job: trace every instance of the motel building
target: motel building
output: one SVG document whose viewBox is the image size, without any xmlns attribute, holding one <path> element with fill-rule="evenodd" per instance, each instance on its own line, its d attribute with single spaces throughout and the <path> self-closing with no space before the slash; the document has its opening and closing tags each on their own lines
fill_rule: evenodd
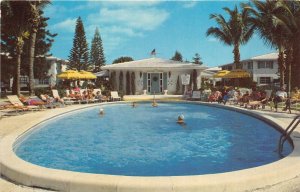
<svg viewBox="0 0 300 192">
<path fill-rule="evenodd" d="M 196 86 L 198 90 L 201 85 L 201 75 L 204 70 L 208 68 L 205 66 L 187 62 L 181 62 L 159 58 L 154 57 L 146 59 L 127 62 L 107 65 L 101 68 L 109 73 L 109 78 L 113 78 L 116 83 L 116 91 L 126 93 L 126 84 L 130 83 L 130 86 L 135 86 L 135 92 L 130 94 L 136 95 L 147 94 L 183 94 L 185 87 L 183 83 L 186 76 L 190 76 L 190 82 L 193 78 L 193 75 L 196 76 Z M 194 87 L 193 82 L 189 86 Z M 176 91 L 178 88 L 178 83 L 180 91 Z"/>
<path fill-rule="evenodd" d="M 242 69 L 248 71 L 251 75 L 253 81 L 257 82 L 258 86 L 271 84 L 274 83 L 279 82 L 279 75 L 278 71 L 279 71 L 277 58 L 278 60 L 278 53 L 271 53 L 269 54 L 268 54 L 257 56 L 247 59 L 240 61 L 242 65 Z M 230 71 L 236 69 L 236 66 L 232 63 L 229 64 L 221 65 L 222 70 L 228 70 Z"/>
<path fill-rule="evenodd" d="M 35 57 L 42 60 L 39 62 L 46 62 L 48 69 L 46 73 L 45 71 L 44 78 L 38 79 L 34 79 L 35 87 L 36 88 L 43 88 L 56 85 L 58 81 L 57 76 L 57 74 L 62 73 L 60 72 L 65 71 L 67 66 L 68 60 L 61 59 L 53 56 L 48 56 L 46 57 L 40 56 Z M 2 70 L 5 71 L 14 61 L 12 57 L 5 53 L 1 53 L 1 59 L 3 67 Z M 1 91 L 5 91 L 10 90 L 12 89 L 13 81 L 13 77 L 9 78 L 11 79 L 4 80 L 6 79 L 1 79 Z M 21 74 L 20 79 L 20 86 L 21 90 L 27 90 L 28 88 L 29 78 L 26 74 Z"/>
</svg>

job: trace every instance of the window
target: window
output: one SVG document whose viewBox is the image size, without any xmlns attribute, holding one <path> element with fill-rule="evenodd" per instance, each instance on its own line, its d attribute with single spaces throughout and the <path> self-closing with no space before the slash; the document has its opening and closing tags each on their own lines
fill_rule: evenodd
<svg viewBox="0 0 300 192">
<path fill-rule="evenodd" d="M 265 63 L 263 61 L 259 61 L 258 64 L 258 69 L 265 68 Z"/>
<path fill-rule="evenodd" d="M 267 61 L 266 64 L 266 68 L 273 69 L 273 61 Z"/>
<path fill-rule="evenodd" d="M 264 68 L 273 69 L 273 61 L 258 61 L 258 69 Z"/>
<path fill-rule="evenodd" d="M 271 82 L 271 77 L 260 77 L 260 82 L 259 80 L 260 84 L 270 84 Z"/>
<path fill-rule="evenodd" d="M 252 62 L 248 62 L 247 65 L 247 69 L 253 69 L 253 63 Z"/>
</svg>

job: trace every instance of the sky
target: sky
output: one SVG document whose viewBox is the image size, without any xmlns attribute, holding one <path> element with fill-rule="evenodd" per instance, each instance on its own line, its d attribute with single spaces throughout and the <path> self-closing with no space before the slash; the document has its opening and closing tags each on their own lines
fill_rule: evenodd
<svg viewBox="0 0 300 192">
<path fill-rule="evenodd" d="M 50 18 L 48 21 L 48 29 L 53 33 L 58 33 L 50 51 L 54 56 L 63 59 L 68 59 L 73 42 L 76 21 L 80 16 L 83 22 L 88 44 L 90 49 L 91 41 L 94 35 L 96 27 L 98 27 L 103 43 L 104 53 L 106 58 L 107 64 L 111 64 L 114 60 L 122 56 L 128 56 L 136 60 L 149 58 L 152 50 L 156 48 L 156 57 L 165 59 L 169 59 L 174 56 L 175 51 L 179 51 L 182 55 L 184 60 L 191 61 L 196 53 L 200 54 L 201 59 L 206 66 L 211 67 L 233 62 L 232 46 L 225 45 L 217 39 L 212 36 L 206 36 L 206 32 L 209 27 L 217 26 L 214 20 L 209 19 L 209 15 L 214 13 L 226 15 L 222 7 L 229 7 L 231 10 L 235 5 L 239 6 L 242 1 L 136 1 L 54 1 L 44 9 L 45 16 Z M 260 55 L 277 51 L 265 45 L 258 35 L 255 33 L 251 40 L 240 48 L 241 60 Z"/>
</svg>

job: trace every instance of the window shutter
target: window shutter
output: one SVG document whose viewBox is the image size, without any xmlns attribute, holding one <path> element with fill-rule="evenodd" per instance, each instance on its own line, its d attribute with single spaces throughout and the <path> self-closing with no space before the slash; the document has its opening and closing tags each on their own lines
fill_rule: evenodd
<svg viewBox="0 0 300 192">
<path fill-rule="evenodd" d="M 143 73 L 143 90 L 147 90 L 147 73 Z"/>
<path fill-rule="evenodd" d="M 165 71 L 163 74 L 163 90 L 167 90 L 167 74 Z"/>
</svg>

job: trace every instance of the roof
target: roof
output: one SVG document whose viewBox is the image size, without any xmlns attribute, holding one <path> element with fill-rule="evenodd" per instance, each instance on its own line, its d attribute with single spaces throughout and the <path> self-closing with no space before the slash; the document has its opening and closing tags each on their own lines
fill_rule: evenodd
<svg viewBox="0 0 300 192">
<path fill-rule="evenodd" d="M 275 53 L 271 53 L 258 56 L 253 57 L 248 60 L 274 60 L 278 59 L 278 54 L 276 51 Z"/>
<path fill-rule="evenodd" d="M 240 62 L 247 61 L 256 61 L 261 60 L 259 61 L 264 60 L 277 60 L 278 58 L 278 53 L 276 52 L 272 53 L 262 55 L 256 56 L 246 59 L 240 61 Z M 230 63 L 226 64 L 220 65 L 220 67 L 224 66 L 233 65 L 233 63 Z"/>
<path fill-rule="evenodd" d="M 222 68 L 218 67 L 211 67 L 205 70 L 206 71 L 216 72 L 222 70 Z"/>
<path fill-rule="evenodd" d="M 158 58 L 149 58 L 147 59 L 139 60 L 121 63 L 107 65 L 101 68 L 104 69 L 127 69 L 146 68 L 153 68 L 157 69 L 159 68 L 186 69 L 206 69 L 207 67 L 200 65 L 192 63 L 186 62 L 181 62 L 177 61 L 169 60 Z"/>
</svg>

